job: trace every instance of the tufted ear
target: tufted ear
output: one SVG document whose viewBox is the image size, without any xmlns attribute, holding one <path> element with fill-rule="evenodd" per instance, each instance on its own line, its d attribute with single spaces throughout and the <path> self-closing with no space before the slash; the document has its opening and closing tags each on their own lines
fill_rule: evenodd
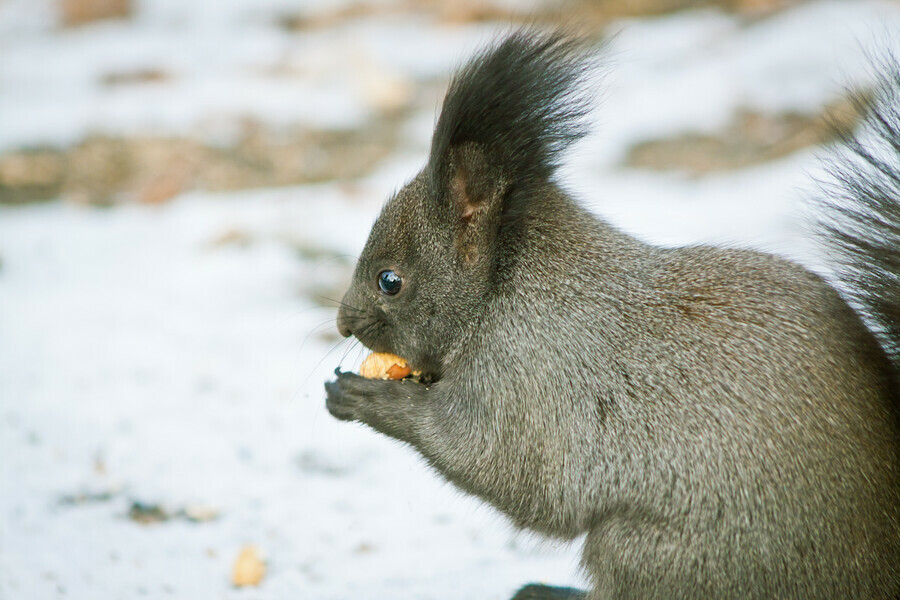
<svg viewBox="0 0 900 600">
<path fill-rule="evenodd" d="M 594 54 L 584 41 L 567 36 L 563 30 L 544 34 L 524 30 L 512 34 L 496 46 L 485 50 L 459 71 L 451 81 L 434 131 L 429 162 L 433 191 L 438 191 L 450 181 L 447 171 L 454 167 L 472 169 L 484 166 L 500 169 L 518 186 L 546 182 L 552 177 L 564 150 L 588 132 L 584 118 L 592 106 L 592 96 L 587 89 L 587 75 L 596 60 Z"/>
<path fill-rule="evenodd" d="M 497 233 L 500 216 L 504 208 L 504 198 L 508 188 L 507 179 L 499 169 L 492 167 L 484 151 L 475 144 L 465 144 L 449 151 L 450 156 L 445 201 L 448 205 L 448 213 L 454 221 L 455 240 L 456 248 L 463 263 L 472 264 L 487 256 Z"/>
<path fill-rule="evenodd" d="M 447 187 L 448 197 L 453 211 L 464 224 L 471 224 L 478 221 L 483 213 L 490 212 L 494 205 L 500 201 L 507 186 L 503 175 L 496 169 L 492 169 L 484 151 L 475 144 L 466 144 L 450 150 L 450 180 Z"/>
<path fill-rule="evenodd" d="M 588 131 L 584 119 L 592 104 L 591 94 L 587 93 L 587 74 L 595 61 L 594 53 L 583 40 L 571 37 L 561 30 L 544 33 L 523 29 L 509 36 L 499 44 L 484 51 L 459 71 L 451 81 L 434 132 L 428 166 L 431 197 L 437 200 L 441 215 L 450 214 L 457 226 L 457 243 L 462 254 L 469 262 L 483 256 L 498 228 L 503 213 L 524 214 L 537 191 L 550 182 L 564 150 Z"/>
</svg>

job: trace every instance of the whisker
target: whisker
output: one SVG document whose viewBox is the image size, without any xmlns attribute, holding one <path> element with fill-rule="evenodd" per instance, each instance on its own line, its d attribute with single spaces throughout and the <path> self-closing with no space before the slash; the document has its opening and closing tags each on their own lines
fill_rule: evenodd
<svg viewBox="0 0 900 600">
<path fill-rule="evenodd" d="M 361 326 L 356 328 L 354 335 L 358 338 L 370 337 L 369 336 L 379 324 L 378 320 L 371 319 L 363 322 Z"/>
<path fill-rule="evenodd" d="M 359 327 L 354 335 L 354 342 L 347 350 L 341 358 L 339 365 L 342 363 L 353 349 L 359 346 L 361 349 L 366 347 L 361 344 L 360 337 L 365 337 L 376 328 L 385 324 L 377 319 L 371 319 L 373 320 L 364 321 L 361 327 Z M 313 369 L 313 370 L 317 369 L 324 361 L 339 345 L 348 340 L 341 340 L 338 344 L 326 353 Z"/>
<path fill-rule="evenodd" d="M 315 372 L 322 364 L 340 345 L 345 343 L 349 341 L 349 339 L 342 339 L 335 344 L 318 362 L 310 371 L 306 378 L 304 379 L 303 383 L 304 387 Z"/>
<path fill-rule="evenodd" d="M 354 311 L 360 313 L 367 312 L 363 310 L 345 303 L 342 301 L 323 296 L 317 296 L 318 299 L 324 300 L 335 303 L 335 304 L 348 310 Z"/>
<path fill-rule="evenodd" d="M 301 351 L 312 335 L 316 333 L 324 327 L 331 324 L 336 324 L 336 318 L 332 317 L 320 323 L 312 328 L 302 340 L 300 346 Z"/>
<path fill-rule="evenodd" d="M 308 312 L 313 310 L 326 311 L 334 310 L 330 307 L 314 305 L 302 309 L 291 311 L 285 316 L 279 319 L 272 327 L 273 328 L 280 327 L 298 318 Z"/>
<path fill-rule="evenodd" d="M 365 348 L 361 345 L 358 349 L 359 351 L 356 360 L 357 364 L 361 364 L 364 359 L 364 352 Z"/>
<path fill-rule="evenodd" d="M 347 254 L 335 253 L 330 256 L 321 259 L 315 262 L 312 266 L 314 272 L 327 264 L 332 261 L 344 259 L 351 259 L 354 263 L 358 263 L 358 256 Z"/>
<path fill-rule="evenodd" d="M 349 354 L 355 349 L 361 346 L 361 342 L 357 339 L 351 344 L 342 356 L 338 366 L 341 366 L 346 359 Z"/>
</svg>

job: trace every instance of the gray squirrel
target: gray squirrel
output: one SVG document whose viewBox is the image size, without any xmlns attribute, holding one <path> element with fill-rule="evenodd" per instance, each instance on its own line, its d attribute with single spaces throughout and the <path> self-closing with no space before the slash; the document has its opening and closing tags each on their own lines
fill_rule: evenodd
<svg viewBox="0 0 900 600">
<path fill-rule="evenodd" d="M 428 164 L 387 202 L 371 231 L 337 316 L 340 334 L 354 336 L 373 351 L 397 353 L 428 376 L 428 382 L 366 379 L 341 370 L 325 385 L 327 409 L 340 420 L 358 421 L 414 447 L 443 477 L 506 514 L 516 526 L 562 540 L 586 534 L 582 559 L 590 591 L 528 584 L 514 598 L 661 599 L 900 598 L 900 168 L 890 160 L 900 158 L 900 74 L 895 72 L 879 93 L 866 121 L 891 154 L 883 159 L 857 139 L 846 139 L 847 155 L 833 165 L 838 185 L 824 206 L 822 232 L 854 309 L 823 278 L 787 260 L 756 251 L 699 246 L 664 249 L 634 239 L 581 208 L 553 179 L 563 151 L 584 135 L 591 96 L 585 86 L 596 57 L 584 42 L 562 32 L 515 31 L 471 60 L 452 80 L 434 131 Z"/>
</svg>

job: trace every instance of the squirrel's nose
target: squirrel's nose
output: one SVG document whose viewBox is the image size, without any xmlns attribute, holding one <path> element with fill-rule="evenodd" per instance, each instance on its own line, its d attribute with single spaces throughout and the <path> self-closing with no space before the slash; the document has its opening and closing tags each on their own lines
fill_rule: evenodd
<svg viewBox="0 0 900 600">
<path fill-rule="evenodd" d="M 344 337 L 349 337 L 353 334 L 350 326 L 344 306 L 341 306 L 338 312 L 337 321 L 337 328 L 340 334 Z"/>
</svg>

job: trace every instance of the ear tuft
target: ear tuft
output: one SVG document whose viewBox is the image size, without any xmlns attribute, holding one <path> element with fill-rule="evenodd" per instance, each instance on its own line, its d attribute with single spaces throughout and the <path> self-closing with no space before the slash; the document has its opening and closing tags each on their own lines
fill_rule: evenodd
<svg viewBox="0 0 900 600">
<path fill-rule="evenodd" d="M 515 186 L 524 186 L 549 179 L 558 165 L 562 151 L 587 133 L 584 118 L 592 106 L 593 94 L 587 90 L 587 77 L 596 61 L 596 54 L 585 41 L 560 30 L 549 33 L 521 30 L 482 52 L 458 72 L 451 82 L 434 133 L 429 163 L 432 191 L 437 198 L 456 187 L 459 167 L 476 167 L 472 164 L 460 165 L 454 151 L 464 146 L 477 147 L 483 154 L 489 172 L 501 174 Z M 472 196 L 473 177 L 464 178 L 466 191 Z"/>
</svg>

